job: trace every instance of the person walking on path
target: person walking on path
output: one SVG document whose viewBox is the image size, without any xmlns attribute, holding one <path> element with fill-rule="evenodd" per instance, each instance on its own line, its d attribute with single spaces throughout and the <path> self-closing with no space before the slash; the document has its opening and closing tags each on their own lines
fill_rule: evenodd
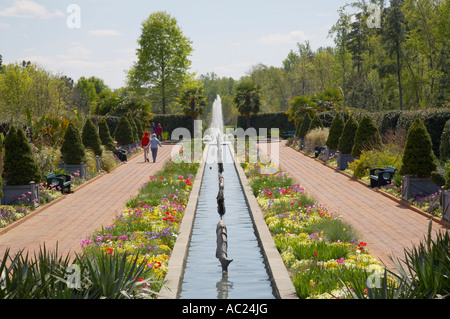
<svg viewBox="0 0 450 319">
<path fill-rule="evenodd" d="M 153 122 L 152 121 L 150 128 L 150 134 L 155 134 L 156 132 L 156 124 Z"/>
<path fill-rule="evenodd" d="M 144 162 L 149 162 L 149 145 L 150 141 L 149 132 L 147 131 L 145 131 L 144 136 L 143 136 L 141 141 L 141 145 L 144 151 Z"/>
<path fill-rule="evenodd" d="M 159 123 L 155 130 L 155 133 L 157 137 L 161 142 L 162 140 L 162 133 L 163 129 L 160 123 Z"/>
<path fill-rule="evenodd" d="M 152 154 L 153 162 L 157 161 L 156 160 L 158 150 L 158 146 L 162 147 L 161 143 L 160 142 L 156 136 L 156 134 L 153 134 L 151 139 L 150 140 L 150 146 Z"/>
</svg>

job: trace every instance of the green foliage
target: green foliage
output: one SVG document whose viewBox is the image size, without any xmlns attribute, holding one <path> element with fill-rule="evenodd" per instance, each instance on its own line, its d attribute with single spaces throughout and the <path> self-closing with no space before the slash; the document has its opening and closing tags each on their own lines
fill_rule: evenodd
<svg viewBox="0 0 450 319">
<path fill-rule="evenodd" d="M 356 158 L 360 156 L 362 150 L 367 150 L 372 149 L 380 144 L 381 140 L 379 133 L 377 128 L 369 116 L 364 116 L 362 120 L 359 123 L 358 128 L 355 135 L 354 142 L 352 149 L 352 156 Z"/>
<path fill-rule="evenodd" d="M 345 242 L 358 241 L 358 236 L 356 231 L 350 225 L 339 218 L 334 218 L 332 219 L 324 219 L 319 221 L 315 223 L 312 223 L 306 227 L 305 231 L 310 234 L 323 232 L 324 240 L 332 242 Z"/>
<path fill-rule="evenodd" d="M 99 135 L 97 131 L 97 128 L 91 119 L 87 119 L 83 128 L 82 135 L 82 141 L 85 147 L 85 148 L 89 148 L 93 150 L 96 156 L 101 156 L 102 154 L 101 141 Z"/>
<path fill-rule="evenodd" d="M 39 183 L 41 179 L 41 172 L 36 162 L 30 145 L 27 138 L 21 128 L 16 130 L 12 125 L 4 141 L 5 154 L 3 172 L 3 177 L 8 185 L 25 185 L 32 181 Z"/>
<path fill-rule="evenodd" d="M 112 137 L 111 136 L 109 128 L 105 119 L 101 119 L 98 124 L 99 130 L 99 137 L 101 141 L 101 144 L 105 146 L 108 150 L 112 151 L 115 150 L 114 141 Z"/>
<path fill-rule="evenodd" d="M 429 177 L 436 168 L 436 158 L 433 152 L 431 139 L 422 121 L 418 118 L 413 123 L 408 131 L 408 136 L 402 160 L 403 165 L 400 170 L 400 174 L 403 175 L 409 174 L 418 177 Z"/>
<path fill-rule="evenodd" d="M 308 129 L 308 132 L 313 130 L 317 128 L 322 128 L 324 127 L 320 118 L 317 112 L 315 112 L 311 120 L 310 125 Z"/>
<path fill-rule="evenodd" d="M 356 120 L 355 120 L 351 115 L 345 124 L 341 135 L 339 139 L 338 147 L 338 151 L 339 151 L 344 154 L 351 154 L 357 129 L 358 129 L 358 124 Z"/>
<path fill-rule="evenodd" d="M 131 115 L 127 117 L 131 127 L 133 136 L 133 141 L 139 141 L 142 137 L 143 135 L 140 136 L 138 130 L 135 119 L 134 119 Z"/>
<path fill-rule="evenodd" d="M 300 124 L 300 126 L 297 133 L 299 138 L 305 138 L 305 137 L 308 132 L 311 122 L 311 118 L 309 114 L 310 113 L 305 113 L 305 114 Z"/>
<path fill-rule="evenodd" d="M 450 188 L 450 160 L 445 167 L 445 178 L 446 182 L 444 186 L 444 189 L 449 190 Z"/>
<path fill-rule="evenodd" d="M 331 124 L 328 137 L 326 144 L 330 149 L 332 149 L 336 150 L 338 146 L 340 136 L 341 136 L 344 126 L 344 121 L 342 117 L 338 112 L 333 119 L 332 123 Z"/>
<path fill-rule="evenodd" d="M 440 159 L 443 161 L 450 160 L 450 118 L 446 123 L 441 136 L 440 153 Z"/>
<path fill-rule="evenodd" d="M 135 138 L 132 127 L 127 117 L 123 115 L 120 119 L 115 132 L 115 138 L 119 145 L 127 145 L 133 143 L 135 140 Z"/>
<path fill-rule="evenodd" d="M 284 131 L 293 131 L 296 129 L 293 121 L 288 121 L 288 115 L 284 112 L 276 112 L 274 113 L 267 113 L 251 114 L 250 119 L 251 127 L 255 128 L 259 132 L 259 128 L 266 128 L 269 136 L 270 136 L 272 128 L 278 128 L 280 133 Z M 237 120 L 237 126 L 242 128 L 246 126 L 245 120 L 245 116 L 238 115 Z"/>
<path fill-rule="evenodd" d="M 177 93 L 188 76 L 187 72 L 190 66 L 191 62 L 188 58 L 193 50 L 191 41 L 183 35 L 182 30 L 177 24 L 177 20 L 165 12 L 153 12 L 142 24 L 142 32 L 138 41 L 139 47 L 137 50 L 137 61 L 128 74 L 129 85 L 139 91 L 141 87 L 151 87 L 151 97 L 154 102 L 153 105 L 157 107 L 161 107 L 161 113 L 166 115 L 166 107 L 170 101 Z"/>
<path fill-rule="evenodd" d="M 81 162 L 86 163 L 86 157 L 85 148 L 82 142 L 81 136 L 79 131 L 77 127 L 71 122 L 68 127 L 65 134 L 63 143 L 61 147 L 61 152 L 65 164 L 73 165 L 77 165 L 81 163 Z"/>
<path fill-rule="evenodd" d="M 250 113 L 256 114 L 260 111 L 261 101 L 261 97 L 260 92 L 261 88 L 252 81 L 244 79 L 237 84 L 235 91 L 235 95 L 233 101 L 235 104 L 238 111 L 241 115 L 245 115 L 247 123 L 246 129 L 250 127 Z"/>
</svg>

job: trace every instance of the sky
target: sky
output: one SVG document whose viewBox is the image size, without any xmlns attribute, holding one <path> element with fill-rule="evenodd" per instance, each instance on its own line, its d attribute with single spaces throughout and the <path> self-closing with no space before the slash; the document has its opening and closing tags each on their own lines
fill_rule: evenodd
<svg viewBox="0 0 450 319">
<path fill-rule="evenodd" d="M 142 22 L 153 12 L 164 11 L 176 19 L 184 35 L 190 39 L 194 50 L 190 58 L 192 62 L 190 71 L 198 75 L 214 72 L 220 77 L 232 77 L 237 80 L 248 72 L 252 66 L 261 63 L 270 66 L 281 67 L 290 50 L 297 50 L 297 44 L 309 41 L 313 51 L 322 46 L 334 46 L 333 40 L 327 33 L 338 18 L 338 10 L 350 0 L 258 0 L 183 0 L 126 0 L 0 0 L 0 54 L 3 58 L 3 65 L 27 60 L 36 63 L 54 74 L 63 74 L 77 81 L 81 77 L 95 76 L 104 80 L 107 85 L 113 89 L 125 86 L 127 72 L 135 62 Z"/>
</svg>

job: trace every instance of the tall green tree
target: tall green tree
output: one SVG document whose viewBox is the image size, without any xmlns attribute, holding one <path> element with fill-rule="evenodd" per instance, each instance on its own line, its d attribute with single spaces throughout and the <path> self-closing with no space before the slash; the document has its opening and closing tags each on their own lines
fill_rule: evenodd
<svg viewBox="0 0 450 319">
<path fill-rule="evenodd" d="M 77 165 L 81 163 L 81 162 L 86 163 L 86 155 L 85 148 L 82 142 L 81 134 L 76 125 L 72 122 L 70 122 L 68 127 L 64 136 L 64 140 L 60 150 L 65 164 L 73 165 Z"/>
<path fill-rule="evenodd" d="M 183 35 L 181 28 L 177 25 L 177 20 L 165 12 L 154 12 L 142 24 L 142 33 L 138 41 L 139 46 L 137 50 L 137 61 L 128 74 L 129 85 L 139 91 L 148 90 L 153 100 L 161 106 L 162 113 L 166 115 L 166 108 L 169 102 L 176 97 L 182 85 L 188 76 L 188 70 L 191 64 L 189 57 L 193 50 L 191 41 Z"/>
<path fill-rule="evenodd" d="M 385 9 L 385 16 L 382 29 L 383 40 L 387 50 L 391 55 L 395 54 L 396 58 L 397 78 L 398 83 L 399 105 L 400 110 L 403 110 L 403 97 L 401 76 L 402 68 L 402 59 L 403 51 L 402 47 L 405 40 L 405 17 L 401 7 L 403 0 L 391 0 L 390 7 Z"/>
<path fill-rule="evenodd" d="M 182 105 L 183 111 L 185 115 L 191 117 L 192 121 L 192 128 L 194 128 L 194 122 L 198 117 L 204 113 L 204 108 L 207 104 L 206 99 L 204 92 L 203 84 L 199 81 L 194 81 L 187 84 L 182 93 L 179 99 L 179 103 Z"/>
<path fill-rule="evenodd" d="M 95 154 L 96 155 L 101 156 L 103 151 L 101 147 L 101 141 L 99 136 L 97 127 L 96 126 L 91 119 L 88 118 L 86 121 L 82 131 L 82 141 L 85 147 L 85 148 L 89 148 L 93 150 Z"/>
<path fill-rule="evenodd" d="M 237 84 L 235 94 L 233 101 L 235 104 L 237 109 L 240 114 L 245 116 L 247 128 L 251 127 L 250 126 L 250 114 L 257 114 L 260 110 L 261 102 L 261 98 L 260 87 L 251 81 L 247 80 L 243 80 Z"/>
</svg>

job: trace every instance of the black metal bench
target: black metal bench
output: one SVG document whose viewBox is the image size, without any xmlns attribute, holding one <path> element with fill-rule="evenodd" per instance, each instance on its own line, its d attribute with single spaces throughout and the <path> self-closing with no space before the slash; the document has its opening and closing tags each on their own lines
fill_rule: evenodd
<svg viewBox="0 0 450 319">
<path fill-rule="evenodd" d="M 281 132 L 281 136 L 283 139 L 287 139 L 287 138 L 295 136 L 295 131 L 283 131 L 285 132 Z"/>
<path fill-rule="evenodd" d="M 388 184 L 391 183 L 393 177 L 397 169 L 395 167 L 387 166 L 384 168 L 376 168 L 370 169 L 370 186 L 371 188 L 383 186 Z"/>
<path fill-rule="evenodd" d="M 64 194 L 64 190 L 67 189 L 67 193 L 71 193 L 71 177 L 70 175 L 62 174 L 56 175 L 55 173 L 51 173 L 44 176 L 47 180 L 47 188 L 51 188 L 56 187 L 60 190 L 62 194 Z"/>
<path fill-rule="evenodd" d="M 315 158 L 316 158 L 322 153 L 325 151 L 326 147 L 322 146 L 319 146 L 315 147 Z"/>
</svg>

